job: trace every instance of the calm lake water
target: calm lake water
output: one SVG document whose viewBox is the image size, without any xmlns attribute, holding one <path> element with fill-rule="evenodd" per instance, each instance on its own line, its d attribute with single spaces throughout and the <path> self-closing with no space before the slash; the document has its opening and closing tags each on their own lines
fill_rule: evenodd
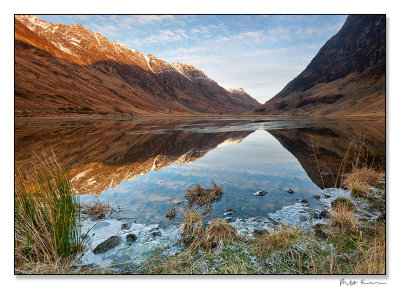
<svg viewBox="0 0 400 289">
<path fill-rule="evenodd" d="M 15 127 L 15 163 L 17 169 L 24 169 L 32 158 L 32 154 L 52 149 L 67 170 L 77 194 L 81 194 L 81 202 L 86 203 L 99 199 L 119 209 L 113 216 L 141 223 L 156 223 L 166 225 L 180 221 L 180 210 L 186 207 L 185 190 L 197 183 L 203 186 L 211 186 L 213 181 L 225 190 L 221 199 L 211 204 L 211 212 L 208 218 L 223 217 L 226 209 L 232 209 L 236 211 L 232 218 L 263 217 L 303 200 L 309 203 L 310 212 L 323 209 L 323 203 L 316 197 L 323 188 L 336 186 L 340 180 L 337 175 L 349 146 L 357 139 L 362 141 L 364 149 L 367 153 L 366 162 L 381 168 L 385 167 L 385 121 L 344 121 L 297 119 L 249 118 L 231 119 L 224 118 L 208 119 L 182 118 L 178 119 L 154 118 L 125 121 L 29 121 L 17 120 Z M 164 216 L 172 206 L 178 210 L 178 217 L 170 221 Z M 252 194 L 260 190 L 268 192 L 265 196 L 256 196 Z M 294 193 L 287 193 L 290 188 Z"/>
</svg>

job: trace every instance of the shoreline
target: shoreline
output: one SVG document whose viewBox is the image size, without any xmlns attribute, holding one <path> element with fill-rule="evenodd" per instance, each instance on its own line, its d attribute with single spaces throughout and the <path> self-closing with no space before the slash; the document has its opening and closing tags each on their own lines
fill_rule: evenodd
<svg viewBox="0 0 400 289">
<path fill-rule="evenodd" d="M 109 273 L 114 274 L 142 274 L 143 266 L 146 267 L 155 253 L 160 254 L 159 258 L 167 260 L 171 258 L 180 258 L 188 252 L 180 242 L 182 234 L 182 225 L 174 225 L 162 226 L 158 224 L 141 224 L 133 223 L 129 225 L 123 220 L 108 218 L 97 221 L 87 217 L 83 222 L 82 229 L 94 228 L 85 244 L 87 248 L 80 254 L 79 261 L 73 266 L 78 274 L 82 269 L 97 274 Z M 243 245 L 240 240 L 244 238 L 250 242 L 256 242 L 259 237 L 258 232 L 268 232 L 272 234 L 280 230 L 295 230 L 298 235 L 308 238 L 326 234 L 323 230 L 330 226 L 331 217 L 322 217 L 314 216 L 306 221 L 302 218 L 310 214 L 304 212 L 308 205 L 298 201 L 293 205 L 287 206 L 265 217 L 253 217 L 246 219 L 237 218 L 228 223 L 234 228 L 239 239 L 221 247 L 210 255 L 201 252 L 195 258 L 197 262 L 204 263 L 209 258 L 219 258 L 222 251 L 228 248 L 236 250 Z M 356 214 L 358 219 L 366 223 L 376 222 L 381 212 L 375 208 L 365 198 L 356 198 L 347 190 L 328 188 L 320 191 L 321 201 L 329 211 L 329 215 L 334 213 L 332 204 L 336 200 L 342 198 L 350 200 L 357 208 Z M 100 254 L 93 254 L 97 246 L 112 236 L 117 236 L 121 239 L 118 245 Z M 138 238 L 133 242 L 126 242 L 128 234 L 133 234 Z M 210 272 L 204 271 L 196 274 L 210 274 Z M 270 254 L 275 254 L 274 249 Z M 208 221 L 209 226 L 212 221 Z M 257 272 L 264 274 L 268 273 Z"/>
</svg>

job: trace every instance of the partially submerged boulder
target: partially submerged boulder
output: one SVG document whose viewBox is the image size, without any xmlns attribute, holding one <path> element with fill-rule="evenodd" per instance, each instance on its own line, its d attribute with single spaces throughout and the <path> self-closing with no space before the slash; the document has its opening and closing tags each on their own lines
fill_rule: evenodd
<svg viewBox="0 0 400 289">
<path fill-rule="evenodd" d="M 103 253 L 115 247 L 120 244 L 121 240 L 121 237 L 117 236 L 112 236 L 106 240 L 98 245 L 93 251 L 95 255 L 96 254 Z"/>
</svg>

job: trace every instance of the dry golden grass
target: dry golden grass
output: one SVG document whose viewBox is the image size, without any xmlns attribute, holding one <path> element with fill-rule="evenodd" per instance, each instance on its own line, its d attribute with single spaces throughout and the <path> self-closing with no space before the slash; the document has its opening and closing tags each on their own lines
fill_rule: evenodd
<svg viewBox="0 0 400 289">
<path fill-rule="evenodd" d="M 297 241 L 299 229 L 295 227 L 281 227 L 280 229 L 270 234 L 266 232 L 258 237 L 255 243 L 254 249 L 255 253 L 260 254 L 258 255 L 264 256 L 273 250 L 278 249 L 288 250 Z"/>
<path fill-rule="evenodd" d="M 223 193 L 223 192 L 222 188 L 217 186 L 214 181 L 213 183 L 212 181 L 213 186 L 211 187 L 201 187 L 198 183 L 192 188 L 188 188 L 185 197 L 188 201 L 189 205 L 197 204 L 197 205 L 201 207 L 215 201 L 218 201 L 221 197 Z"/>
<path fill-rule="evenodd" d="M 353 208 L 350 207 L 343 203 L 339 204 L 334 208 L 331 220 L 333 226 L 334 226 L 338 228 L 342 234 L 353 233 L 357 233 L 358 229 L 357 224 L 357 219 Z"/>
<path fill-rule="evenodd" d="M 360 244 L 360 251 L 361 259 L 357 263 L 354 269 L 354 274 L 385 274 L 386 268 L 386 255 L 385 232 L 385 227 L 376 227 L 375 234 L 372 239 L 365 250 Z"/>
<path fill-rule="evenodd" d="M 227 244 L 231 241 L 236 237 L 236 230 L 225 220 L 218 218 L 212 220 L 209 227 L 202 238 L 202 242 L 207 251 L 210 251 L 218 247 L 222 248 L 223 246 Z"/>
<path fill-rule="evenodd" d="M 68 258 L 64 259 L 60 257 L 49 262 L 35 261 L 30 261 L 23 263 L 15 268 L 15 274 L 21 274 L 19 275 L 28 274 L 72 274 L 71 269 L 76 262 L 76 258 Z"/>
<path fill-rule="evenodd" d="M 111 214 L 114 210 L 110 205 L 100 201 L 101 200 L 96 199 L 92 202 L 87 204 L 83 204 L 81 207 L 81 212 L 84 214 L 91 216 L 96 216 L 108 214 Z"/>
<path fill-rule="evenodd" d="M 233 240 L 236 236 L 236 230 L 225 220 L 218 218 L 212 220 L 207 230 L 205 230 L 205 226 L 200 212 L 195 209 L 190 209 L 183 212 L 184 216 L 183 227 L 183 232 L 181 238 L 181 242 L 189 249 L 190 253 L 195 253 L 201 248 L 202 248 L 209 252 L 216 248 L 222 248 L 226 244 Z"/>
<path fill-rule="evenodd" d="M 355 195 L 361 197 L 369 197 L 369 187 L 375 187 L 385 174 L 383 172 L 379 172 L 372 168 L 366 166 L 359 168 L 353 168 L 351 172 L 345 175 L 344 185 Z"/>
<path fill-rule="evenodd" d="M 190 209 L 188 210 L 183 212 L 184 217 L 183 226 L 183 232 L 181 238 L 181 242 L 186 246 L 192 244 L 195 240 L 199 240 L 203 234 L 205 230 L 204 222 L 203 222 L 201 214 L 198 210 L 194 209 Z"/>
</svg>

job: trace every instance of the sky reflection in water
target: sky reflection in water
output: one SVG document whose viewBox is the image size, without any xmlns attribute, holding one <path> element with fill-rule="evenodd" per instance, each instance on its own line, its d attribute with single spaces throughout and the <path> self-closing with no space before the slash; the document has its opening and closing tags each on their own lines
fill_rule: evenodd
<svg viewBox="0 0 400 289">
<path fill-rule="evenodd" d="M 293 204 L 297 201 L 307 197 L 312 207 L 322 207 L 319 202 L 311 197 L 321 190 L 313 183 L 296 158 L 279 143 L 271 134 L 264 130 L 257 130 L 246 137 L 241 143 L 222 144 L 194 162 L 179 164 L 174 163 L 157 171 L 153 170 L 146 174 L 120 184 L 103 192 L 98 198 L 113 205 L 118 204 L 123 210 L 119 216 L 130 218 L 140 223 L 157 223 L 166 224 L 170 221 L 164 216 L 172 206 L 171 199 L 177 202 L 183 200 L 186 188 L 196 183 L 210 186 L 212 180 L 225 189 L 222 199 L 212 205 L 212 212 L 210 218 L 223 217 L 224 210 L 228 208 L 236 210 L 234 217 L 240 217 L 244 218 L 265 216 L 285 206 Z M 257 197 L 252 194 L 259 190 L 264 190 L 269 193 L 263 197 Z M 94 198 L 86 194 L 81 200 L 85 202 Z M 295 192 L 292 196 L 283 189 L 291 189 Z M 177 207 L 178 211 L 183 205 Z"/>
</svg>

